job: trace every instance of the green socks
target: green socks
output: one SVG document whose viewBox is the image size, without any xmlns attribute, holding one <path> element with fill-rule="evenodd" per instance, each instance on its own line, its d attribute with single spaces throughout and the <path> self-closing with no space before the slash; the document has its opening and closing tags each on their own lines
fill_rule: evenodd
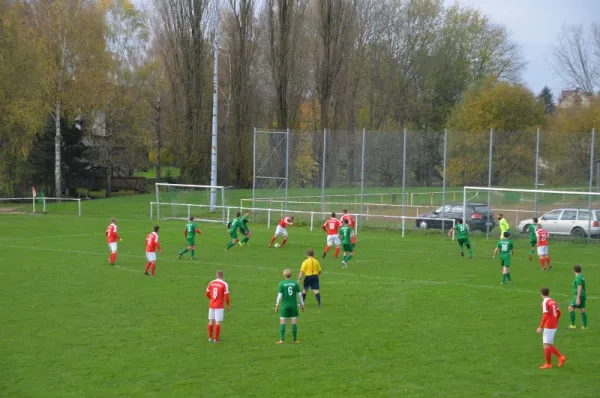
<svg viewBox="0 0 600 398">
<path fill-rule="evenodd" d="M 512 282 L 512 279 L 510 273 L 507 273 L 506 276 L 509 282 Z"/>
<path fill-rule="evenodd" d="M 249 238 L 247 236 L 243 239 L 242 239 L 241 243 L 244 244 L 248 242 L 249 240 Z"/>
<path fill-rule="evenodd" d="M 583 327 L 587 327 L 587 312 L 583 312 L 582 311 L 581 316 Z"/>
<path fill-rule="evenodd" d="M 280 324 L 280 340 L 284 341 L 286 325 L 284 324 Z"/>
<path fill-rule="evenodd" d="M 234 245 L 233 241 L 230 241 L 227 245 L 226 249 L 229 249 L 234 246 Z"/>
<path fill-rule="evenodd" d="M 507 274 L 504 274 L 503 272 L 502 276 L 501 283 L 505 283 L 506 281 Z"/>
<path fill-rule="evenodd" d="M 345 262 L 346 262 L 350 261 L 353 257 L 352 255 L 348 255 L 346 258 Z"/>
<path fill-rule="evenodd" d="M 532 255 L 536 252 L 535 251 L 533 248 L 531 249 L 529 254 Z"/>
<path fill-rule="evenodd" d="M 292 327 L 292 332 L 294 341 L 298 340 L 297 339 L 297 324 L 293 324 Z"/>
<path fill-rule="evenodd" d="M 469 248 L 468 250 L 469 256 L 469 257 L 473 257 L 472 251 L 473 250 Z"/>
<path fill-rule="evenodd" d="M 195 250 L 191 250 L 190 253 L 191 251 L 191 258 L 194 259 L 195 257 Z"/>
<path fill-rule="evenodd" d="M 184 249 L 180 252 L 179 251 L 179 255 L 182 255 L 188 252 L 189 250 L 186 248 Z"/>
<path fill-rule="evenodd" d="M 575 311 L 570 311 L 569 313 L 570 323 L 573 327 L 575 324 L 575 320 L 576 316 Z M 583 319 L 583 316 L 582 317 Z M 587 319 L 587 316 L 586 317 Z"/>
</svg>

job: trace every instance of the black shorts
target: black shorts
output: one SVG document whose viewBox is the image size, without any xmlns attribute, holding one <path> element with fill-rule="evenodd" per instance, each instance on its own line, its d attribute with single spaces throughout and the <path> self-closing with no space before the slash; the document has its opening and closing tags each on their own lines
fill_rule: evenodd
<svg viewBox="0 0 600 398">
<path fill-rule="evenodd" d="M 317 290 L 320 288 L 319 285 L 319 276 L 317 275 L 312 275 L 304 277 L 303 288 L 306 290 L 310 289 Z"/>
</svg>

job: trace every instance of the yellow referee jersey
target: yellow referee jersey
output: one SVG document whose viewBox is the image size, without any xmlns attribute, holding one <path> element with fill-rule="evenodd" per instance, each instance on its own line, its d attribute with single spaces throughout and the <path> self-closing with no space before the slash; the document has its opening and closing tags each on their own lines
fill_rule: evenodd
<svg viewBox="0 0 600 398">
<path fill-rule="evenodd" d="M 318 260 L 317 260 L 313 257 L 309 257 L 302 263 L 301 270 L 305 275 L 306 276 L 319 275 L 321 271 L 321 266 Z"/>
</svg>

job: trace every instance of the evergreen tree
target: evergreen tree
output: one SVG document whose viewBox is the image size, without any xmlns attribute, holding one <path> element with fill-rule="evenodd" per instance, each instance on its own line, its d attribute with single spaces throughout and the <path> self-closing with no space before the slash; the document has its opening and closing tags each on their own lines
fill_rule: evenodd
<svg viewBox="0 0 600 398">
<path fill-rule="evenodd" d="M 553 114 L 555 109 L 555 104 L 553 95 L 551 90 L 546 86 L 544 86 L 540 93 L 537 97 L 539 102 L 543 103 L 544 105 L 544 113 L 547 114 Z"/>
</svg>

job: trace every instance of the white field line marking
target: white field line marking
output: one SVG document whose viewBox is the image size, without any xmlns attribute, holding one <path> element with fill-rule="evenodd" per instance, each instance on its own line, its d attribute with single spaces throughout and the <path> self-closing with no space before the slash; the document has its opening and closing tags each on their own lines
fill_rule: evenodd
<svg viewBox="0 0 600 398">
<path fill-rule="evenodd" d="M 539 292 L 530 290 L 509 287 L 507 288 L 494 285 L 481 285 L 469 284 L 457 282 L 408 279 L 389 277 L 383 277 L 371 275 L 360 275 L 343 272 L 329 272 L 328 270 L 327 275 L 342 276 L 356 279 L 357 280 L 347 282 L 364 284 L 366 281 L 359 281 L 362 279 L 373 280 L 370 284 L 387 284 L 394 284 L 398 283 L 424 285 L 448 285 L 472 288 L 481 289 L 504 290 L 508 290 L 512 292 L 517 292 L 531 294 L 539 294 Z M 36 250 L 56 251 L 95 256 L 106 256 L 106 253 L 91 252 L 42 248 L 33 248 L 22 246 L 8 246 L 6 247 L 25 248 Z M 248 268 L 248 265 L 202 261 L 197 261 L 198 264 L 212 265 L 222 267 L 232 266 L 238 268 Z M 195 278 L 206 279 L 198 275 L 169 275 L 168 278 L 177 279 L 182 279 Z M 134 273 L 142 273 L 142 270 L 137 270 L 132 268 L 115 265 L 114 267 L 121 270 Z M 273 271 L 273 268 L 254 266 L 252 268 L 258 270 Z M 121 254 L 120 257 L 143 258 L 142 256 L 127 254 Z M 169 258 L 159 259 L 161 261 L 178 262 L 179 260 Z M 558 293 L 552 295 L 557 296 L 569 297 L 572 295 Z M 597 299 L 597 296 L 588 296 L 589 299 Z M 394 283 L 389 283 L 389 281 L 394 281 Z"/>
</svg>

